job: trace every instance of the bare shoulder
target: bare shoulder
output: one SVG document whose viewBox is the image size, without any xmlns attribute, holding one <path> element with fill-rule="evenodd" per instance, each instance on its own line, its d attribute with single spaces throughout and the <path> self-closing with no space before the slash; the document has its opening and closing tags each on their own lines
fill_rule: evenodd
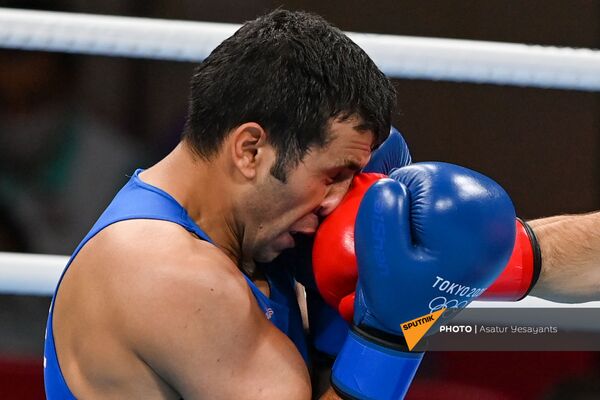
<svg viewBox="0 0 600 400">
<path fill-rule="evenodd" d="M 305 364 L 291 341 L 268 321 L 259 307 L 243 275 L 226 255 L 214 245 L 196 238 L 178 226 L 157 221 L 146 221 L 137 224 L 118 223 L 97 238 L 95 251 L 108 258 L 102 262 L 112 276 L 108 291 L 114 307 L 119 310 L 116 318 L 123 337 L 148 365 L 185 398 L 275 398 L 306 399 L 310 397 L 310 381 Z"/>
<path fill-rule="evenodd" d="M 121 269 L 125 272 L 143 270 L 149 273 L 158 272 L 157 269 L 163 272 L 170 271 L 174 277 L 181 273 L 198 273 L 207 274 L 223 272 L 232 274 L 236 270 L 235 265 L 227 258 L 225 254 L 212 244 L 198 238 L 181 226 L 171 222 L 158 220 L 131 220 L 117 223 L 109 226 L 103 230 L 85 246 L 82 252 L 89 249 L 97 256 L 102 256 L 113 259 L 118 262 L 114 269 Z"/>
<path fill-rule="evenodd" d="M 189 302 L 190 298 L 199 299 L 207 295 L 213 303 L 223 300 L 223 307 L 229 302 L 244 301 L 247 297 L 248 287 L 243 276 L 237 269 L 233 262 L 220 250 L 210 243 L 199 239 L 179 225 L 164 221 L 146 220 L 131 220 L 112 225 L 101 232 L 90 244 L 89 254 L 96 264 L 102 266 L 102 272 L 96 271 L 96 275 L 110 275 L 110 283 L 105 289 L 118 301 L 124 300 L 122 296 L 129 300 L 123 304 L 135 311 L 144 304 L 164 303 L 174 305 L 177 301 Z"/>
</svg>

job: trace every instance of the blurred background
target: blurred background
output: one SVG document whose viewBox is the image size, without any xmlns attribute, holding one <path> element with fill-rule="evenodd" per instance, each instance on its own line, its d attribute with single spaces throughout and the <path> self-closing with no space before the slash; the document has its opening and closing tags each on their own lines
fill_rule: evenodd
<svg viewBox="0 0 600 400">
<path fill-rule="evenodd" d="M 0 50 L 0 251 L 58 254 L 70 254 L 135 167 L 147 167 L 169 152 L 176 144 L 184 122 L 189 80 L 194 64 L 34 52 Z M 399 100 L 393 123 L 404 133 L 415 161 L 438 160 L 461 164 L 485 173 L 501 183 L 511 195 L 520 216 L 530 219 L 558 214 L 587 212 L 600 208 L 600 94 L 582 92 L 412 80 L 394 80 Z M 512 0 L 462 1 L 380 0 L 376 2 L 328 0 L 253 1 L 233 0 L 207 1 L 58 0 L 0 1 L 0 7 L 7 7 L 188 20 L 241 23 L 277 7 L 307 10 L 321 15 L 343 30 L 406 35 L 500 41 L 571 47 L 600 47 L 600 2 L 590 0 L 532 0 L 525 2 Z M 428 353 L 408 398 L 515 399 L 598 399 L 599 356 L 595 353 L 510 353 Z M 50 298 L 0 295 L 0 398 L 43 399 L 42 361 L 44 329 Z"/>
</svg>

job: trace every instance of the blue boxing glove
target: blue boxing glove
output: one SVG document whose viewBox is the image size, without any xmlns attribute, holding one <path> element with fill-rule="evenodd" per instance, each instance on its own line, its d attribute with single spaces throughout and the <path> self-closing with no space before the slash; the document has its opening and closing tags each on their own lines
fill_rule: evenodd
<svg viewBox="0 0 600 400">
<path fill-rule="evenodd" d="M 315 349 L 334 358 L 339 352 L 349 331 L 349 325 L 340 315 L 338 311 L 327 304 L 317 290 L 312 271 L 311 263 L 304 262 L 297 265 L 297 276 L 306 289 L 307 305 L 311 339 Z M 389 136 L 372 154 L 369 163 L 363 168 L 362 172 L 368 172 L 379 173 L 387 175 L 396 169 L 411 164 L 410 150 L 402 134 L 396 128 L 391 127 Z M 296 250 L 296 255 L 300 252 L 307 255 L 311 254 L 313 242 L 312 236 L 308 241 L 301 241 Z"/>
<path fill-rule="evenodd" d="M 396 128 L 392 127 L 388 137 L 372 154 L 370 160 L 367 165 L 363 168 L 362 172 L 367 173 L 379 173 L 389 175 L 395 169 L 405 166 L 410 165 L 412 161 L 408 146 L 403 136 Z"/>
<path fill-rule="evenodd" d="M 355 222 L 355 245 L 358 280 L 354 305 L 354 326 L 336 360 L 332 374 L 332 385 L 342 397 L 365 399 L 403 399 L 424 353 L 408 352 L 400 325 L 438 310 L 440 298 L 449 307 L 464 308 L 490 285 L 502 271 L 511 254 L 514 243 L 514 229 L 515 213 L 510 199 L 501 187 L 489 178 L 468 169 L 446 163 L 420 163 L 394 170 L 388 179 L 381 179 L 371 185 L 362 198 Z M 315 252 L 319 245 L 319 234 L 338 218 L 335 210 L 321 225 L 315 241 Z M 315 263 L 315 275 L 320 289 L 320 266 Z M 325 273 L 331 275 L 331 265 Z"/>
</svg>

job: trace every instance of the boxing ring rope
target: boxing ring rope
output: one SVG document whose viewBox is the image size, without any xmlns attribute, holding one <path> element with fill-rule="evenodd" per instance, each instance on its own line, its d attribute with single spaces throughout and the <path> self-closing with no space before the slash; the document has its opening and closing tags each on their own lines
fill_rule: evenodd
<svg viewBox="0 0 600 400">
<path fill-rule="evenodd" d="M 350 37 L 368 53 L 382 70 L 391 77 L 402 78 L 498 84 L 589 91 L 600 91 L 600 50 L 535 46 L 531 45 L 464 40 L 409 37 L 364 33 L 347 33 Z M 200 62 L 223 40 L 240 28 L 235 24 L 182 21 L 22 10 L 0 8 L 0 47 L 16 49 L 50 51 L 193 62 Z M 7 253 L 0 252 L 0 294 L 51 296 L 62 271 L 69 258 L 65 256 Z M 493 302 L 474 302 L 472 307 L 576 307 L 568 304 L 560 304 L 529 297 L 517 303 Z M 600 301 L 575 305 L 577 307 L 600 307 Z"/>
<path fill-rule="evenodd" d="M 533 45 L 465 40 L 428 38 L 349 32 L 349 36 L 369 54 L 382 71 L 391 77 L 400 78 L 455 81 L 591 91 L 600 91 L 600 51 L 589 49 L 559 48 Z M 29 50 L 38 50 L 196 62 L 203 60 L 219 43 L 240 27 L 234 24 L 181 21 L 154 19 L 6 9 L 0 8 L 0 47 Z"/>
<path fill-rule="evenodd" d="M 0 294 L 8 294 L 52 296 L 57 283 L 64 268 L 69 260 L 69 256 L 29 254 L 20 253 L 0 252 Z M 476 301 L 468 307 L 487 308 L 600 308 L 600 302 L 591 302 L 573 305 L 553 302 L 529 296 L 519 302 L 490 302 Z"/>
<path fill-rule="evenodd" d="M 34 295 L 45 296 L 52 296 L 61 274 L 68 261 L 69 257 L 58 255 L 49 255 L 0 252 L 0 294 Z"/>
</svg>

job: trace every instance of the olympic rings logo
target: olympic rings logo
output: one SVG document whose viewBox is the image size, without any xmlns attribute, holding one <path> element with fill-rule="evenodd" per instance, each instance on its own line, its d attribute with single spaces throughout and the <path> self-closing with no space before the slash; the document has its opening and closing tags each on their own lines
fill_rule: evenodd
<svg viewBox="0 0 600 400">
<path fill-rule="evenodd" d="M 446 310 L 441 317 L 445 319 L 452 317 L 469 304 L 468 300 L 459 301 L 456 299 L 449 300 L 443 296 L 438 296 L 430 301 L 429 304 L 430 313 L 446 308 Z"/>
</svg>

